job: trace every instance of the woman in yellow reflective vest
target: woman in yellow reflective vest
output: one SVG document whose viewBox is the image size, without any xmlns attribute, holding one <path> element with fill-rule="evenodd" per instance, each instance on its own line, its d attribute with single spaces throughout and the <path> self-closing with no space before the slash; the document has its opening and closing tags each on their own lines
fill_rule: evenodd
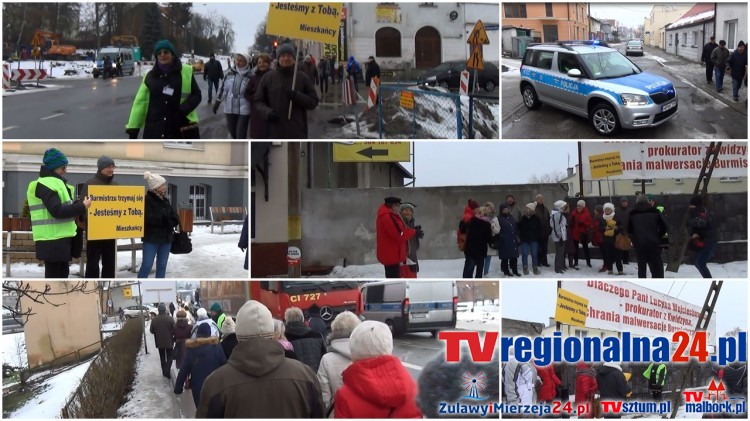
<svg viewBox="0 0 750 421">
<path fill-rule="evenodd" d="M 69 263 L 72 257 L 72 250 L 73 240 L 77 232 L 75 218 L 84 215 L 91 204 L 91 199 L 85 196 L 82 201 L 73 201 L 74 193 L 74 188 L 68 184 L 64 176 L 67 169 L 68 159 L 61 151 L 52 148 L 45 151 L 38 179 L 31 182 L 27 190 L 27 198 L 30 210 L 33 239 L 35 243 L 36 258 L 45 262 L 45 278 L 68 278 L 69 272 Z"/>
<path fill-rule="evenodd" d="M 175 48 L 170 41 L 165 39 L 157 42 L 154 49 L 156 60 L 154 67 L 144 77 L 135 98 L 126 128 L 126 132 L 130 139 L 136 139 L 141 128 L 144 128 L 143 139 L 166 139 L 199 138 L 198 129 L 198 116 L 195 110 L 201 102 L 201 91 L 193 75 L 192 65 L 183 64 L 178 57 Z"/>
</svg>

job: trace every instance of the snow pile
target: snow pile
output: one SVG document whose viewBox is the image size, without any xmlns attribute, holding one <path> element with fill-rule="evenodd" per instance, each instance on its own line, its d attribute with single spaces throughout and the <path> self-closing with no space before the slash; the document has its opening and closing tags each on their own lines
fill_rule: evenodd
<svg viewBox="0 0 750 421">
<path fill-rule="evenodd" d="M 93 78 L 92 72 L 96 65 L 93 61 L 62 61 L 53 60 L 41 62 L 41 68 L 47 72 L 47 79 L 53 78 L 56 79 L 80 79 Z M 24 60 L 8 64 L 12 70 L 19 69 L 19 64 L 21 69 L 39 69 L 40 63 L 33 60 Z M 42 81 L 47 80 L 42 78 Z"/>
<path fill-rule="evenodd" d="M 89 361 L 67 370 L 47 379 L 43 383 L 33 396 L 29 398 L 25 405 L 13 412 L 8 418 L 22 418 L 43 419 L 56 418 L 60 416 L 60 412 L 72 393 L 76 390 L 93 360 Z"/>
<path fill-rule="evenodd" d="M 474 303 L 462 303 L 458 305 L 459 310 L 457 314 L 457 328 L 465 330 L 486 331 L 499 331 L 499 325 L 501 316 L 499 303 L 478 305 L 474 305 Z"/>
<path fill-rule="evenodd" d="M 212 235 L 209 227 L 195 225 L 191 238 L 194 250 L 188 254 L 177 255 L 171 254 L 167 266 L 166 277 L 173 278 L 208 279 L 212 278 L 233 279 L 248 279 L 248 271 L 243 268 L 245 255 L 237 246 L 241 230 L 241 225 L 228 225 L 224 227 L 224 234 L 219 234 L 220 228 L 215 227 Z M 27 263 L 12 263 L 11 268 L 11 275 L 15 278 L 44 278 L 44 267 Z M 117 253 L 117 259 L 116 278 L 137 278 L 137 273 L 130 272 L 131 260 L 131 251 L 122 251 Z M 70 266 L 70 278 L 76 278 L 80 267 L 76 259 Z M 136 269 L 140 268 L 142 257 L 142 251 L 136 251 Z M 130 239 L 120 239 L 117 244 L 130 244 Z M 152 279 L 155 275 L 155 263 L 149 276 Z"/>
<path fill-rule="evenodd" d="M 543 278 L 564 279 L 574 278 L 597 279 L 610 279 L 615 280 L 631 278 L 637 278 L 637 265 L 633 262 L 624 266 L 625 276 L 608 275 L 599 273 L 598 269 L 602 266 L 602 261 L 594 259 L 591 268 L 586 267 L 584 260 L 579 266 L 579 270 L 568 269 L 564 274 L 556 274 L 552 268 L 541 267 L 541 275 L 529 275 L 518 279 L 539 279 Z M 465 259 L 429 260 L 419 259 L 420 270 L 418 274 L 419 278 L 461 278 Z M 382 264 L 370 264 L 366 265 L 351 265 L 346 267 L 336 266 L 327 277 L 332 278 L 380 278 L 384 276 L 384 270 Z M 715 279 L 722 279 L 735 278 L 747 279 L 747 261 L 723 263 L 722 264 L 708 263 L 708 267 Z M 697 269 L 691 265 L 682 265 L 677 273 L 665 272 L 665 278 L 702 278 Z M 499 261 L 495 255 L 491 261 L 489 273 L 485 278 L 497 279 L 503 277 Z M 548 261 L 554 262 L 554 255 L 549 255 Z"/>
</svg>

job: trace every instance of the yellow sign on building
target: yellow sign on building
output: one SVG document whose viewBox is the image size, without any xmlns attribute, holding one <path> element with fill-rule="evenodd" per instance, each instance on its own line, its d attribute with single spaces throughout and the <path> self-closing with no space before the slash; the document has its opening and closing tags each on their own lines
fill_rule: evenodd
<svg viewBox="0 0 750 421">
<path fill-rule="evenodd" d="M 275 35 L 297 39 L 308 40 L 331 44 L 336 44 L 338 40 L 338 33 L 341 22 L 343 3 L 283 3 L 270 3 L 266 29 L 267 34 Z"/>
<path fill-rule="evenodd" d="M 404 108 L 411 109 L 415 108 L 414 107 L 414 93 L 409 91 L 401 91 L 400 94 L 400 106 Z"/>
<path fill-rule="evenodd" d="M 145 186 L 97 186 L 91 185 L 87 190 L 92 199 L 92 203 L 88 211 L 88 223 L 87 236 L 88 240 L 97 240 L 127 238 L 141 238 L 144 233 L 144 218 Z"/>
<path fill-rule="evenodd" d="M 588 310 L 588 300 L 582 297 L 565 290 L 558 288 L 557 291 L 557 298 L 555 316 L 556 322 L 574 326 L 585 327 Z"/>
<path fill-rule="evenodd" d="M 604 178 L 610 176 L 620 175 L 623 174 L 621 157 L 619 151 L 618 151 L 589 156 L 589 163 L 591 175 L 592 178 Z"/>
<path fill-rule="evenodd" d="M 380 141 L 378 142 L 355 142 L 351 145 L 334 143 L 333 148 L 333 162 L 405 162 L 410 161 L 410 142 L 404 142 L 394 141 L 392 142 Z"/>
<path fill-rule="evenodd" d="M 132 290 L 130 286 L 127 286 L 122 288 L 124 298 L 132 298 Z"/>
</svg>

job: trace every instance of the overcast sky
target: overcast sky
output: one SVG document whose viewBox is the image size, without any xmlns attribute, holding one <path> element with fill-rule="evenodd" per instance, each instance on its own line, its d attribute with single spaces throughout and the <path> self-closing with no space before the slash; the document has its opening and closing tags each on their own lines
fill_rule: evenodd
<svg viewBox="0 0 750 421">
<path fill-rule="evenodd" d="M 549 318 L 554 316 L 556 297 L 556 281 L 547 281 L 531 282 L 525 281 L 515 282 L 503 281 L 501 295 L 502 303 L 502 317 L 548 324 Z M 721 336 L 738 326 L 747 331 L 748 326 L 747 311 L 747 281 L 725 281 L 719 294 L 715 309 L 717 336 Z M 659 292 L 675 297 L 701 308 L 705 300 L 711 280 L 689 280 L 685 281 L 659 280 L 651 279 L 647 281 L 629 281 Z"/>
<path fill-rule="evenodd" d="M 621 26 L 636 28 L 640 25 L 644 25 L 644 18 L 649 16 L 654 4 L 632 3 L 591 3 L 590 10 L 590 15 L 598 19 L 616 19 Z"/>
<path fill-rule="evenodd" d="M 531 178 L 554 172 L 565 174 L 570 156 L 570 166 L 577 165 L 577 142 L 538 142 L 528 141 L 506 142 L 476 142 L 468 141 L 426 142 L 414 141 L 416 187 L 503 184 L 519 184 L 528 183 Z M 407 170 L 412 171 L 412 162 L 402 163 Z"/>
<path fill-rule="evenodd" d="M 213 9 L 230 20 L 233 24 L 233 29 L 236 35 L 233 52 L 238 51 L 247 52 L 250 47 L 254 44 L 257 27 L 266 17 L 269 7 L 269 3 L 252 3 L 248 2 L 234 3 L 205 2 L 201 3 L 195 2 L 193 5 L 193 11 L 206 16 Z"/>
</svg>

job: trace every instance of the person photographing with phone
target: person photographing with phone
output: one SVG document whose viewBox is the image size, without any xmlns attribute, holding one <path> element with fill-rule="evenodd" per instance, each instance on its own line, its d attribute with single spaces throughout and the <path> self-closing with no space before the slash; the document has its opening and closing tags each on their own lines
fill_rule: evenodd
<svg viewBox="0 0 750 421">
<path fill-rule="evenodd" d="M 69 278 L 69 263 L 73 255 L 73 242 L 79 231 L 74 218 L 85 215 L 92 202 L 91 197 L 85 196 L 74 202 L 75 190 L 73 186 L 69 185 L 64 176 L 67 172 L 68 158 L 61 152 L 53 147 L 45 151 L 38 178 L 30 183 L 27 190 L 27 198 L 30 211 L 33 239 L 35 243 L 36 258 L 45 262 L 45 278 Z"/>
</svg>

